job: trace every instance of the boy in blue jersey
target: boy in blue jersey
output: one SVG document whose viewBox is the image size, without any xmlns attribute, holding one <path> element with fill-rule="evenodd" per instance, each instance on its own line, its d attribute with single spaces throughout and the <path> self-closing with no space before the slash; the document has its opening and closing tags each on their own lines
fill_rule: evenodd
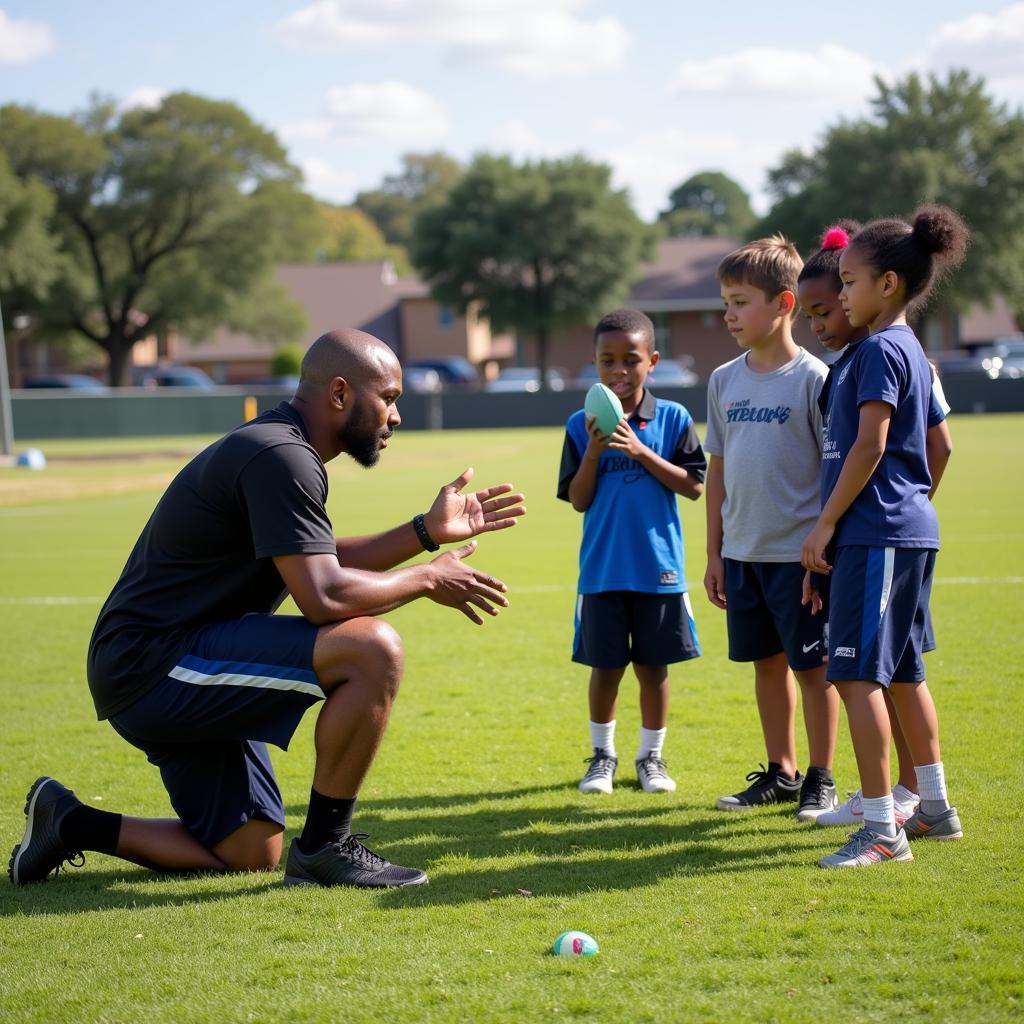
<svg viewBox="0 0 1024 1024">
<path fill-rule="evenodd" d="M 798 819 L 808 822 L 837 805 L 836 790 L 831 772 L 839 710 L 839 697 L 825 679 L 823 620 L 801 604 L 801 543 L 817 515 L 821 458 L 821 419 L 816 400 L 827 368 L 793 341 L 791 327 L 801 258 L 790 242 L 777 236 L 752 242 L 727 255 L 718 268 L 726 325 L 743 354 L 713 371 L 708 387 L 707 566 L 705 585 L 709 601 L 726 612 L 730 660 L 754 663 L 755 696 L 769 765 L 747 775 L 748 787 L 716 801 L 720 810 L 743 812 L 782 802 L 796 802 Z M 798 771 L 795 742 L 796 676 L 801 691 L 809 751 L 806 777 Z"/>
<path fill-rule="evenodd" d="M 833 368 L 821 400 L 825 417 L 820 516 L 802 546 L 805 602 L 817 604 L 811 573 L 830 576 L 828 678 L 838 685 L 846 711 L 861 778 L 863 825 L 840 850 L 818 861 L 823 868 L 855 868 L 913 859 L 907 839 L 956 840 L 964 835 L 958 814 L 948 801 L 939 741 L 938 717 L 925 677 L 922 654 L 935 646 L 928 607 L 939 537 L 937 517 L 928 497 L 933 489 L 929 449 L 931 370 L 919 342 L 907 324 L 907 310 L 923 303 L 938 272 L 957 265 L 965 254 L 968 232 L 960 217 L 944 206 L 924 206 L 916 212 L 912 225 L 898 219 L 874 221 L 855 234 L 839 259 L 842 304 L 851 326 L 867 328 L 867 337 L 850 346 Z M 920 808 L 900 828 L 896 823 L 889 769 L 890 725 L 884 697 L 888 691 L 912 756 L 921 800 Z"/>
<path fill-rule="evenodd" d="M 601 382 L 618 396 L 625 414 L 609 437 L 602 434 L 581 409 L 567 421 L 557 494 L 584 515 L 572 661 L 591 666 L 589 690 L 591 758 L 580 791 L 611 793 L 616 764 L 615 719 L 619 685 L 630 662 L 640 685 L 641 737 L 635 764 L 639 784 L 646 793 L 676 790 L 662 757 L 669 697 L 668 665 L 701 655 L 685 582 L 682 532 L 675 495 L 696 499 L 702 493 L 706 463 L 690 412 L 677 403 L 657 399 L 646 388 L 646 380 L 658 361 L 652 321 L 638 310 L 620 309 L 603 316 L 595 330 L 595 360 Z"/>
</svg>

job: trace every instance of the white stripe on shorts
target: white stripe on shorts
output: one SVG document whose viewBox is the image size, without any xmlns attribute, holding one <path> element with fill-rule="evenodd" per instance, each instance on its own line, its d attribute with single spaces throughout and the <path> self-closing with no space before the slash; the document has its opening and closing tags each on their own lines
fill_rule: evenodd
<svg viewBox="0 0 1024 1024">
<path fill-rule="evenodd" d="M 884 550 L 884 562 L 879 614 L 879 621 L 884 615 L 890 595 L 894 570 L 895 547 L 886 547 Z"/>
<path fill-rule="evenodd" d="M 320 698 L 324 698 L 324 692 L 319 686 L 305 681 L 257 675 L 250 675 L 235 673 L 227 673 L 209 674 L 177 665 L 167 674 L 171 677 L 191 684 L 203 686 L 244 686 L 265 689 L 274 689 L 284 691 L 298 691 Z"/>
</svg>

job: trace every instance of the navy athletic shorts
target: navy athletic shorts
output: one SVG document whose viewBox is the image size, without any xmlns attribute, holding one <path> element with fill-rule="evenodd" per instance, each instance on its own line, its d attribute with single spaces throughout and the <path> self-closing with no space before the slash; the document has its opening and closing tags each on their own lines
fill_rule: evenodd
<svg viewBox="0 0 1024 1024">
<path fill-rule="evenodd" d="M 701 653 L 688 593 L 657 594 L 628 591 L 610 591 L 577 596 L 572 661 L 597 668 L 620 668 L 632 663 L 657 666 L 680 662 L 699 657 Z"/>
<path fill-rule="evenodd" d="M 922 654 L 936 647 L 929 609 L 929 604 L 936 552 L 928 549 L 856 546 L 844 546 L 836 549 L 831 576 L 830 592 L 828 680 L 833 681 L 873 681 L 887 686 L 892 682 L 920 682 L 926 678 Z"/>
<path fill-rule="evenodd" d="M 825 653 L 825 630 L 827 618 L 825 609 L 812 616 L 809 605 L 801 605 L 802 587 L 805 571 L 799 562 L 772 563 L 740 561 L 726 558 L 724 562 L 729 659 L 738 662 L 751 662 L 785 653 L 789 666 L 798 672 L 822 666 Z"/>
<path fill-rule="evenodd" d="M 176 815 L 204 846 L 214 847 L 251 818 L 285 826 L 283 803 L 265 744 L 270 742 L 285 750 L 306 709 L 325 697 L 313 669 L 313 651 L 318 628 L 301 617 L 251 614 L 238 620 L 202 627 L 191 638 L 186 652 L 161 682 L 109 722 L 122 737 L 145 753 L 159 771 Z"/>
</svg>

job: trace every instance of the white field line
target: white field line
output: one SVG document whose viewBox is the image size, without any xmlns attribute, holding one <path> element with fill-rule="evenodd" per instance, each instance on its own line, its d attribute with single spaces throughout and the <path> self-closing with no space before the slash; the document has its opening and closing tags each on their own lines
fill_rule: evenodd
<svg viewBox="0 0 1024 1024">
<path fill-rule="evenodd" d="M 106 598 L 93 596 L 0 596 L 0 605 L 49 606 L 76 606 L 101 604 Z M 964 576 L 962 577 L 936 577 L 933 582 L 937 585 L 1024 585 L 1024 576 Z M 565 593 L 574 593 L 575 587 L 559 584 L 542 585 L 515 587 L 510 589 L 510 594 Z M 690 589 L 697 589 L 703 585 L 702 581 L 687 581 Z"/>
</svg>

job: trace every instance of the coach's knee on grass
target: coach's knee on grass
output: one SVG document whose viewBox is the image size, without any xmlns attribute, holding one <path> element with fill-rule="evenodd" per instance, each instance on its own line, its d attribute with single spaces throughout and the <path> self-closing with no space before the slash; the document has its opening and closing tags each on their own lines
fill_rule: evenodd
<svg viewBox="0 0 1024 1024">
<path fill-rule="evenodd" d="M 404 646 L 398 631 L 379 618 L 365 617 L 323 627 L 319 632 L 314 653 L 314 667 L 323 685 L 332 686 L 355 675 L 379 690 L 382 697 L 392 701 L 397 694 L 404 669 Z"/>
<path fill-rule="evenodd" d="M 275 823 L 257 820 L 251 820 L 220 842 L 213 851 L 223 864 L 226 870 L 231 872 L 254 871 L 271 871 L 277 868 L 283 852 L 283 829 Z"/>
</svg>

